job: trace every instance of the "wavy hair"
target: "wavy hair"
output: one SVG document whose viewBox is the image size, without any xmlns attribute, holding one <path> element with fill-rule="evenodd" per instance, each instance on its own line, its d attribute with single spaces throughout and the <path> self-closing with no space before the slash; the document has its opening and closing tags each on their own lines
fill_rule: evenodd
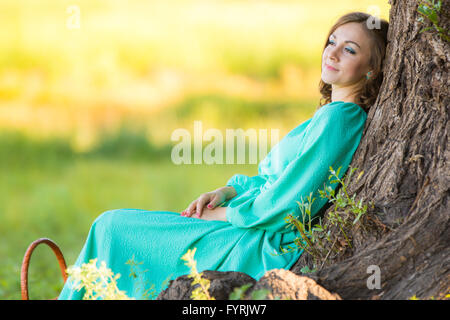
<svg viewBox="0 0 450 320">
<path fill-rule="evenodd" d="M 322 53 L 328 45 L 328 40 L 331 34 L 339 27 L 347 23 L 353 22 L 360 23 L 363 28 L 371 40 L 372 46 L 371 54 L 369 62 L 372 72 L 370 78 L 365 80 L 364 84 L 358 91 L 356 97 L 356 103 L 367 113 L 376 100 L 383 80 L 383 72 L 382 72 L 386 49 L 387 43 L 387 36 L 389 24 L 386 20 L 361 12 L 351 12 L 339 18 L 337 22 L 332 27 L 329 32 Z M 319 86 L 319 90 L 322 96 L 319 103 L 318 109 L 324 105 L 331 102 L 331 98 L 332 86 L 324 82 L 320 78 Z M 379 27 L 369 28 L 371 21 L 380 21 Z"/>
</svg>

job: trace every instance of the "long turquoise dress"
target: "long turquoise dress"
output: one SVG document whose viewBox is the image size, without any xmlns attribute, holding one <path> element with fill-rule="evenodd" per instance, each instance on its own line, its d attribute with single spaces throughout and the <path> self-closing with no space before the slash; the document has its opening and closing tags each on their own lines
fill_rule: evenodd
<svg viewBox="0 0 450 320">
<path fill-rule="evenodd" d="M 189 273 L 189 269 L 181 258 L 189 249 L 197 248 L 195 256 L 198 270 L 241 271 L 258 280 L 266 271 L 276 268 L 290 269 L 301 255 L 303 250 L 275 255 L 274 251 L 280 253 L 280 246 L 286 248 L 298 235 L 297 231 L 287 227 L 284 217 L 289 214 L 302 215 L 297 202 L 313 193 L 315 198 L 311 210 L 313 216 L 329 201 L 320 197 L 317 191 L 326 185 L 335 189 L 338 184 L 329 184 L 330 166 L 334 169 L 341 167 L 340 178 L 345 174 L 360 141 L 367 116 L 364 110 L 355 103 L 336 101 L 323 106 L 314 113 L 313 117 L 300 124 L 281 139 L 258 165 L 258 175 L 249 177 L 241 174 L 233 175 L 225 185 L 235 187 L 237 195 L 224 203 L 227 221 L 209 221 L 181 216 L 178 212 L 145 210 L 141 209 L 118 209 L 104 212 L 92 224 L 88 237 L 75 265 L 79 266 L 95 258 L 104 262 L 116 274 L 121 273 L 116 285 L 129 296 L 138 299 L 142 298 L 142 283 L 153 284 L 157 294 L 162 290 L 164 281 Z M 74 291 L 69 277 L 58 299 L 82 299 L 84 291 Z M 139 281 L 130 276 L 130 265 L 125 263 L 132 258 L 137 262 L 144 262 L 139 267 L 141 271 Z"/>
</svg>

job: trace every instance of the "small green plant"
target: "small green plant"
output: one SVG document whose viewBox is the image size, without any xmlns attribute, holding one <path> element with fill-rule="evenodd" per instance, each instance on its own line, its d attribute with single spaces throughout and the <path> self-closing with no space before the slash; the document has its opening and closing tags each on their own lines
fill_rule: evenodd
<svg viewBox="0 0 450 320">
<path fill-rule="evenodd" d="M 197 284 L 200 285 L 192 291 L 191 298 L 194 300 L 215 300 L 215 298 L 210 296 L 209 292 L 210 282 L 208 279 L 202 277 L 203 273 L 199 273 L 197 269 L 197 263 L 194 258 L 195 252 L 196 252 L 196 248 L 190 249 L 180 258 L 186 261 L 185 265 L 189 267 L 191 271 L 188 277 L 193 278 L 191 285 L 194 286 Z"/>
<path fill-rule="evenodd" d="M 317 271 L 317 269 L 313 268 L 315 269 L 311 269 L 307 266 L 305 266 L 299 270 L 303 273 L 313 273 Z"/>
<path fill-rule="evenodd" d="M 243 300 L 245 295 L 245 292 L 253 285 L 250 283 L 246 284 L 245 284 L 240 287 L 238 287 L 234 288 L 233 292 L 230 293 L 229 298 L 231 300 Z"/>
<path fill-rule="evenodd" d="M 441 0 L 436 1 L 434 0 L 430 1 L 426 0 L 421 0 L 418 7 L 417 12 L 421 15 L 417 19 L 418 22 L 425 23 L 425 19 L 431 21 L 433 25 L 425 28 L 420 31 L 420 33 L 434 28 L 438 33 L 441 37 L 447 41 L 450 41 L 448 30 L 445 29 L 439 26 L 438 12 L 440 12 L 441 8 Z"/>
<path fill-rule="evenodd" d="M 253 285 L 250 283 L 246 284 L 245 284 L 240 287 L 238 287 L 234 288 L 233 292 L 231 292 L 229 296 L 229 300 L 245 300 L 245 295 L 246 291 Z M 252 291 L 251 295 L 251 299 L 254 300 L 261 300 L 266 299 L 267 296 L 269 292 L 269 290 L 265 289 L 258 289 L 260 290 L 256 290 Z"/>
<path fill-rule="evenodd" d="M 139 267 L 144 263 L 135 261 L 134 254 L 131 259 L 124 264 L 130 265 L 130 272 L 129 277 L 136 279 L 138 284 L 136 288 L 135 296 L 137 296 L 140 289 L 144 292 L 141 295 L 143 299 L 154 299 L 157 297 L 157 293 L 155 289 L 155 285 L 148 282 L 148 280 L 144 280 L 143 274 L 149 271 L 147 269 L 143 271 Z"/>
<path fill-rule="evenodd" d="M 99 268 L 97 266 L 97 259 L 91 259 L 89 263 L 85 263 L 80 267 L 73 266 L 68 268 L 67 271 L 73 282 L 74 290 L 78 290 L 85 289 L 85 293 L 82 300 L 95 300 L 99 299 L 108 300 L 131 300 L 124 292 L 119 290 L 117 286 L 117 281 L 120 277 L 120 274 L 115 275 L 110 269 L 106 267 L 106 263 L 102 261 Z"/>
<path fill-rule="evenodd" d="M 83 288 L 86 290 L 82 300 L 95 300 L 99 299 L 108 300 L 134 300 L 134 298 L 130 298 L 124 291 L 120 291 L 117 286 L 117 281 L 120 277 L 120 274 L 114 275 L 111 269 L 107 268 L 106 264 L 103 260 L 97 268 L 97 259 L 91 259 L 89 263 L 85 263 L 80 267 L 71 266 L 66 270 L 74 284 L 74 290 L 80 290 Z M 144 275 L 148 270 L 141 271 L 140 266 L 144 263 L 135 261 L 134 254 L 125 264 L 130 265 L 130 277 L 137 282 L 135 296 L 140 296 L 144 299 L 155 299 L 157 295 L 154 284 L 149 283 L 149 281 L 144 279 Z M 162 288 L 166 287 L 171 277 L 171 275 L 162 282 Z M 139 290 L 142 290 L 143 294 L 139 294 Z"/>
<path fill-rule="evenodd" d="M 301 235 L 294 240 L 294 246 L 288 246 L 285 248 L 280 248 L 282 254 L 301 249 L 306 251 L 313 257 L 315 266 L 312 270 L 308 268 L 303 268 L 302 272 L 309 273 L 314 272 L 318 270 L 317 266 L 322 267 L 332 251 L 337 255 L 346 247 L 353 248 L 351 236 L 348 233 L 357 223 L 361 221 L 361 217 L 366 214 L 368 208 L 368 204 L 364 203 L 364 199 L 356 200 L 355 195 L 350 196 L 348 192 L 348 183 L 357 168 L 351 168 L 346 176 L 341 179 L 340 174 L 341 167 L 336 171 L 330 166 L 330 175 L 328 179 L 331 185 L 337 183 L 342 186 L 337 193 L 331 186 L 325 186 L 324 190 L 318 190 L 321 198 L 327 198 L 334 205 L 332 210 L 328 212 L 327 221 L 325 225 L 320 218 L 318 223 L 313 224 L 313 218 L 311 212 L 312 205 L 315 200 L 311 193 L 307 198 L 305 203 L 303 197 L 297 202 L 301 212 L 301 218 L 289 213 L 285 219 L 288 228 L 296 229 Z M 361 171 L 355 181 L 357 181 L 361 178 L 363 171 Z M 365 230 L 364 224 L 360 223 L 358 224 Z M 369 203 L 373 209 L 373 203 Z"/>
<path fill-rule="evenodd" d="M 329 177 L 330 183 L 337 183 L 341 184 L 341 188 L 335 196 L 335 191 L 329 186 L 324 189 L 326 190 L 319 190 L 319 193 L 322 198 L 328 198 L 331 203 L 334 203 L 334 209 L 329 212 L 328 218 L 332 225 L 338 225 L 349 247 L 352 248 L 352 244 L 344 230 L 344 227 L 351 227 L 359 221 L 362 215 L 366 213 L 369 205 L 363 203 L 363 198 L 358 201 L 355 200 L 355 193 L 351 198 L 349 195 L 347 189 L 348 183 L 356 168 L 351 168 L 345 179 L 346 181 L 339 178 L 340 168 L 335 172 L 330 166 L 330 172 L 332 173 Z M 356 180 L 357 182 L 363 174 L 363 170 L 358 176 Z M 335 179 L 331 180 L 334 175 Z"/>
<path fill-rule="evenodd" d="M 301 197 L 300 201 L 297 201 L 302 214 L 302 222 L 296 217 L 294 215 L 290 214 L 285 217 L 285 222 L 292 228 L 296 228 L 299 232 L 301 236 L 294 240 L 295 247 L 287 246 L 288 249 L 281 248 L 283 254 L 295 250 L 302 249 L 308 252 L 314 257 L 320 257 L 321 255 L 320 251 L 315 244 L 317 243 L 322 247 L 322 241 L 318 234 L 324 230 L 321 223 L 312 226 L 311 207 L 316 198 L 312 198 L 312 193 L 311 193 L 307 198 L 308 202 L 304 201 L 303 197 Z"/>
</svg>

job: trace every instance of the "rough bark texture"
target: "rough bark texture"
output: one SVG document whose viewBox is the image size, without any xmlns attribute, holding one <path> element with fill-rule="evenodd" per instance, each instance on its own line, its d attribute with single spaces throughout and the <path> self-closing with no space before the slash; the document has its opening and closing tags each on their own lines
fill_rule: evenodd
<svg viewBox="0 0 450 320">
<path fill-rule="evenodd" d="M 358 181 L 355 174 L 350 182 L 349 191 L 359 199 L 363 198 L 374 202 L 375 207 L 366 214 L 374 227 L 363 233 L 359 227 L 351 231 L 354 244 L 352 250 L 344 250 L 341 254 L 329 257 L 327 263 L 317 271 L 306 275 L 328 290 L 345 299 L 408 299 L 414 295 L 421 299 L 433 298 L 439 299 L 450 293 L 450 273 L 449 194 L 450 178 L 448 133 L 449 129 L 449 42 L 441 39 L 435 30 L 419 33 L 421 29 L 432 24 L 417 22 L 419 1 L 409 0 L 390 0 L 391 7 L 389 21 L 388 43 L 384 68 L 384 80 L 377 101 L 370 109 L 361 142 L 350 165 L 365 172 Z M 289 271 L 282 273 L 269 273 L 265 279 L 261 279 L 254 288 L 260 286 L 271 287 L 273 294 L 294 297 L 304 296 L 310 286 L 299 284 Z M 372 273 L 368 273 L 368 268 L 371 264 L 380 268 L 381 289 L 369 289 L 368 280 Z M 439 14 L 440 26 L 449 31 L 450 25 L 449 16 L 450 0 L 444 0 Z M 311 256 L 305 252 L 290 271 L 298 275 L 302 275 L 301 268 L 305 266 L 313 267 Z M 331 208 L 324 208 L 324 223 L 327 218 Z M 302 286 L 304 290 L 301 295 L 296 288 Z"/>
<path fill-rule="evenodd" d="M 342 300 L 340 296 L 329 292 L 313 280 L 305 276 L 299 276 L 288 270 L 280 269 L 274 269 L 269 271 L 260 279 L 256 283 L 247 294 L 247 298 L 250 298 L 253 291 L 258 290 L 268 290 L 267 299 L 296 300 Z"/>
<path fill-rule="evenodd" d="M 345 299 L 406 299 L 414 295 L 420 298 L 441 298 L 449 293 L 450 276 L 449 271 L 449 220 L 450 212 L 448 204 L 450 180 L 448 131 L 449 127 L 449 43 L 441 39 L 435 31 L 430 30 L 419 34 L 424 25 L 415 21 L 419 15 L 416 11 L 419 1 L 391 1 L 390 24 L 384 72 L 385 78 L 376 103 L 369 112 L 363 137 L 351 165 L 365 171 L 359 182 L 352 179 L 350 191 L 358 197 L 373 200 L 382 223 L 388 227 L 384 234 L 374 233 L 370 239 L 361 239 L 357 230 L 353 236 L 361 241 L 349 258 L 331 260 L 332 264 L 310 276 L 327 289 L 338 293 Z M 378 265 L 381 271 L 381 290 L 368 289 L 367 280 L 370 275 L 366 272 L 369 265 Z M 440 26 L 449 30 L 449 1 L 443 1 L 440 17 Z M 304 253 L 292 270 L 297 273 L 302 266 L 311 264 L 310 257 Z"/>
<path fill-rule="evenodd" d="M 236 287 L 240 287 L 246 284 L 254 284 L 256 280 L 244 273 L 236 272 L 224 272 L 207 270 L 203 272 L 202 278 L 210 280 L 209 294 L 217 300 L 229 300 L 229 295 Z M 157 298 L 157 300 L 191 300 L 191 295 L 193 290 L 199 285 L 191 286 L 193 279 L 188 277 L 188 275 L 183 275 L 170 282 L 168 288 L 160 293 Z"/>
</svg>

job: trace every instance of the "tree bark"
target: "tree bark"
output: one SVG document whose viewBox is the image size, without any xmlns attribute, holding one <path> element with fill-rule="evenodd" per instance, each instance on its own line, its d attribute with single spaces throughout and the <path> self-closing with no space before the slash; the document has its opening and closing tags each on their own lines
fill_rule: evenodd
<svg viewBox="0 0 450 320">
<path fill-rule="evenodd" d="M 350 165 L 364 171 L 362 178 L 356 181 L 356 173 L 352 178 L 349 189 L 359 199 L 363 197 L 374 202 L 375 208 L 369 215 L 381 211 L 380 220 L 387 228 L 384 232 L 376 232 L 362 239 L 357 229 L 352 236 L 359 241 L 350 256 L 331 258 L 331 263 L 310 276 L 329 291 L 338 293 L 343 299 L 408 299 L 414 295 L 418 298 L 442 298 L 450 292 L 449 253 L 449 220 L 450 212 L 448 203 L 450 180 L 448 131 L 449 127 L 449 42 L 441 38 L 434 29 L 419 33 L 421 29 L 431 26 L 431 22 L 422 23 L 415 21 L 420 15 L 417 10 L 420 1 L 408 0 L 390 0 L 388 43 L 383 71 L 384 79 L 377 101 L 370 109 L 361 142 Z M 368 289 L 369 265 L 380 267 L 381 289 Z M 449 31 L 449 0 L 442 2 L 441 11 L 438 15 L 440 26 Z M 300 268 L 311 263 L 311 259 L 305 251 L 291 271 L 301 275 Z M 328 213 L 333 207 L 324 212 L 324 222 Z"/>
</svg>

